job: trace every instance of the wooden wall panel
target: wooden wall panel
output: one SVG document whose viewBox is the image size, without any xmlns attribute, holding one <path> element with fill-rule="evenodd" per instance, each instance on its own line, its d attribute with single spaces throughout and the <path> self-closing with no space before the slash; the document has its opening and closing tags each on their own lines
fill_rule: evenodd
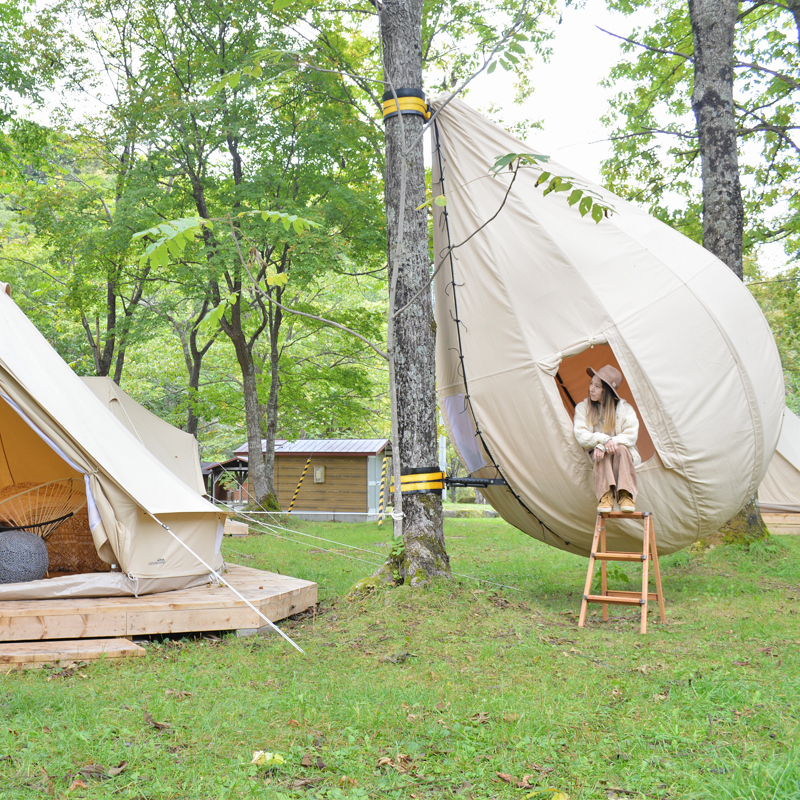
<svg viewBox="0 0 800 800">
<path fill-rule="evenodd" d="M 295 511 L 314 511 L 348 513 L 367 513 L 367 456 L 313 456 L 294 507 Z M 308 456 L 285 455 L 276 457 L 276 489 L 281 508 L 286 511 L 290 504 Z M 313 471 L 314 466 L 325 466 L 325 483 L 315 485 Z"/>
</svg>

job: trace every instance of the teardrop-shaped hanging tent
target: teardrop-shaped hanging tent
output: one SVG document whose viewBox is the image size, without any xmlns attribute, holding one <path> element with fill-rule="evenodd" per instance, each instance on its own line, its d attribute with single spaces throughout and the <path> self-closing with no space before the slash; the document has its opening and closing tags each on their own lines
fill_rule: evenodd
<svg viewBox="0 0 800 800">
<path fill-rule="evenodd" d="M 446 207 L 434 206 L 435 282 L 437 337 L 437 379 L 440 404 L 450 436 L 472 476 L 505 479 L 507 485 L 488 486 L 483 494 L 504 519 L 529 535 L 571 552 L 588 554 L 596 512 L 591 463 L 573 435 L 573 406 L 588 395 L 587 366 L 616 365 L 626 378 L 620 394 L 635 407 L 640 423 L 639 509 L 654 511 L 660 552 L 669 554 L 724 525 L 759 487 L 776 447 L 785 403 L 780 359 L 769 326 L 749 292 L 725 265 L 699 245 L 634 206 L 587 181 L 581 181 L 617 211 L 597 224 L 568 205 L 565 192 L 543 196 L 537 168 L 521 168 L 504 204 L 512 173 L 490 177 L 489 168 L 501 154 L 539 152 L 489 121 L 456 98 L 443 107 L 433 129 L 434 196 L 445 194 Z M 640 522 L 609 523 L 609 548 L 624 549 L 642 537 Z M 567 168 L 550 161 L 553 174 L 574 175 Z M 438 110 L 446 97 L 432 103 Z"/>
</svg>

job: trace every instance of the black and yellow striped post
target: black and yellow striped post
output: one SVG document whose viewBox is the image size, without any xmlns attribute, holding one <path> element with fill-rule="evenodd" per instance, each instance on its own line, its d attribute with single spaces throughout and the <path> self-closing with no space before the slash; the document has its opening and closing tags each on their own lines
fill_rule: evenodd
<svg viewBox="0 0 800 800">
<path fill-rule="evenodd" d="M 401 492 L 405 495 L 429 493 L 437 493 L 441 495 L 444 489 L 446 474 L 438 469 L 438 467 L 428 468 L 408 468 L 401 471 Z M 394 480 L 392 480 L 390 492 L 394 492 Z"/>
<path fill-rule="evenodd" d="M 313 457 L 309 456 L 304 468 L 288 510 L 287 514 L 290 514 L 292 511 L 300 490 L 302 484 L 305 477 L 312 458 Z"/>
<path fill-rule="evenodd" d="M 387 470 L 388 456 L 384 456 L 382 467 L 380 487 L 380 494 L 378 511 L 379 515 L 378 525 L 382 526 L 385 516 L 385 495 Z"/>
</svg>

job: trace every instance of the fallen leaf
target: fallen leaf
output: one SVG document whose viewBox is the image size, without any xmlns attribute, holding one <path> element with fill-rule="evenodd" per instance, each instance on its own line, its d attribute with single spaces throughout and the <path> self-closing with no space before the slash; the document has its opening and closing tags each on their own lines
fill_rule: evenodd
<svg viewBox="0 0 800 800">
<path fill-rule="evenodd" d="M 80 774 L 87 778 L 105 779 L 109 777 L 107 770 L 102 765 L 96 764 L 89 764 L 82 767 L 79 771 Z"/>
<path fill-rule="evenodd" d="M 655 702 L 661 702 L 667 700 L 669 696 L 669 690 L 665 690 L 664 692 L 654 695 L 652 699 Z"/>
<path fill-rule="evenodd" d="M 519 719 L 519 715 L 513 712 L 507 714 L 503 716 L 503 720 L 508 723 L 516 723 Z"/>
<path fill-rule="evenodd" d="M 338 779 L 338 785 L 342 788 L 346 788 L 355 787 L 357 784 L 357 780 L 351 776 L 343 775 Z"/>
<path fill-rule="evenodd" d="M 748 661 L 733 660 L 732 663 L 733 665 L 743 667 L 748 667 L 752 666 L 748 659 Z"/>
<path fill-rule="evenodd" d="M 110 768 L 108 771 L 108 776 L 114 777 L 120 774 L 127 766 L 128 761 L 123 761 L 115 767 Z"/>
<path fill-rule="evenodd" d="M 88 788 L 86 783 L 82 780 L 78 779 L 74 779 L 71 784 L 68 791 L 71 791 L 77 788 Z"/>
<path fill-rule="evenodd" d="M 281 754 L 260 750 L 253 752 L 251 763 L 257 766 L 264 766 L 269 769 L 273 769 L 286 762 Z"/>
<path fill-rule="evenodd" d="M 295 778 L 292 783 L 291 788 L 296 789 L 303 788 L 307 786 L 312 785 L 321 781 L 325 779 L 321 777 L 316 777 L 314 778 Z"/>
<path fill-rule="evenodd" d="M 380 758 L 377 765 L 379 768 L 384 767 L 390 767 L 403 774 L 415 771 L 416 767 L 413 764 L 413 759 L 407 754 L 399 753 L 394 760 L 385 756 Z"/>
<path fill-rule="evenodd" d="M 145 722 L 151 726 L 159 730 L 163 730 L 167 729 L 171 727 L 170 723 L 156 721 L 146 708 L 143 712 Z"/>
<path fill-rule="evenodd" d="M 487 712 L 478 712 L 470 717 L 471 722 L 475 724 L 486 724 L 489 722 L 490 716 Z"/>
<path fill-rule="evenodd" d="M 403 663 L 410 658 L 415 658 L 417 656 L 408 652 L 404 652 L 382 657 L 378 660 L 383 663 L 389 663 L 398 664 Z"/>
<path fill-rule="evenodd" d="M 179 690 L 167 689 L 165 692 L 165 696 L 169 696 L 173 697 L 177 701 L 181 701 L 184 699 L 192 696 L 192 692 L 187 691 L 183 690 Z"/>
<path fill-rule="evenodd" d="M 301 723 L 295 719 L 294 718 L 290 718 L 287 723 L 289 726 L 294 727 L 300 727 Z"/>
</svg>

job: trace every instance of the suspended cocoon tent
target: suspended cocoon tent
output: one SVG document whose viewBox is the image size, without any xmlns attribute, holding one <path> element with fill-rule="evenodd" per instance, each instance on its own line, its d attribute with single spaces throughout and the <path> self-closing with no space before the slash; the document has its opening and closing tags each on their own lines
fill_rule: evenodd
<svg viewBox="0 0 800 800">
<path fill-rule="evenodd" d="M 784 420 L 776 450 L 765 476 L 759 488 L 759 502 L 762 512 L 772 514 L 800 514 L 800 419 L 787 407 L 784 411 Z"/>
<path fill-rule="evenodd" d="M 770 463 L 779 435 L 784 402 L 783 376 L 772 334 L 754 299 L 728 268 L 708 251 L 643 211 L 587 181 L 580 181 L 616 210 L 598 224 L 568 205 L 566 193 L 544 194 L 535 184 L 542 171 L 529 167 L 520 170 L 509 192 L 510 171 L 491 178 L 489 168 L 501 154 L 539 152 L 490 122 L 459 99 L 438 98 L 432 106 L 440 111 L 433 130 L 434 196 L 445 194 L 446 206 L 434 206 L 434 233 L 438 393 L 448 431 L 472 476 L 507 480 L 481 491 L 504 519 L 533 537 L 572 552 L 588 554 L 596 512 L 591 463 L 573 435 L 573 407 L 588 395 L 587 366 L 614 365 L 625 375 L 620 395 L 634 406 L 640 423 L 637 509 L 654 511 L 660 553 L 670 553 L 718 529 L 755 493 Z M 609 522 L 609 548 L 624 549 L 642 538 L 640 522 Z M 560 176 L 573 173 L 552 161 L 547 169 Z"/>
<path fill-rule="evenodd" d="M 198 556 L 216 569 L 223 565 L 220 553 L 224 515 L 172 472 L 116 419 L 54 350 L 11 299 L 9 285 L 0 283 L 0 487 L 75 478 L 85 485 L 92 538 L 101 560 L 118 565 L 120 572 L 37 581 L 27 584 L 8 584 L 0 589 L 0 600 L 15 597 L 81 596 L 165 591 L 209 581 L 209 572 L 196 557 L 168 534 L 154 517 L 164 523 Z"/>
</svg>

